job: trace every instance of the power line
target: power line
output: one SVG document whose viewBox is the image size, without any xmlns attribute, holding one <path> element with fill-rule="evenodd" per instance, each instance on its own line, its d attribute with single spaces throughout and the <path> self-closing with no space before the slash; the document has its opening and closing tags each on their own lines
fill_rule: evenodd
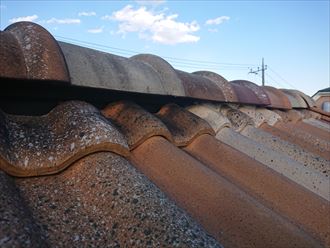
<svg viewBox="0 0 330 248">
<path fill-rule="evenodd" d="M 296 89 L 296 87 L 290 83 L 279 74 L 271 68 L 269 66 L 269 68 L 274 74 L 288 85 L 294 89 Z"/>
<path fill-rule="evenodd" d="M 238 69 L 247 69 L 249 65 L 250 66 L 254 66 L 256 64 L 250 64 L 228 63 L 223 63 L 212 61 L 194 60 L 190 59 L 174 58 L 176 57 L 161 56 L 172 63 L 173 63 L 191 66 L 199 66 L 199 68 L 202 66 L 212 67 L 215 66 L 220 66 L 229 69 L 229 67 L 234 67 Z M 79 40 L 56 35 L 55 37 L 60 39 L 63 41 L 69 41 L 81 44 L 92 46 L 92 48 L 98 47 L 107 49 L 108 50 L 115 50 L 116 52 L 117 53 L 126 55 L 130 56 L 135 55 L 141 53 L 141 52 L 125 49 L 95 43 L 91 42 L 83 41 Z M 219 67 L 214 68 L 219 70 Z"/>
<path fill-rule="evenodd" d="M 276 80 L 268 73 L 266 73 L 267 77 L 269 77 L 272 81 L 274 83 L 280 87 L 286 88 L 285 87 L 282 83 L 281 83 Z"/>
</svg>

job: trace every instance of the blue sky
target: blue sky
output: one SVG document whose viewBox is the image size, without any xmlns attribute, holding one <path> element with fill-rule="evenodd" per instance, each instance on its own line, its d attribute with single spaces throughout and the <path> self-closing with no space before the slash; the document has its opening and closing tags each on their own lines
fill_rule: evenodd
<svg viewBox="0 0 330 248">
<path fill-rule="evenodd" d="M 169 0 L 149 1 L 7 1 L 1 0 L 1 31 L 12 23 L 21 20 L 29 20 L 38 23 L 47 29 L 59 40 L 68 42 L 128 57 L 140 53 L 150 53 L 158 55 L 169 61 L 175 68 L 191 72 L 199 70 L 208 70 L 216 72 L 229 80 L 246 79 L 261 85 L 261 75 L 249 74 L 250 68 L 255 69 L 260 65 L 263 56 L 268 67 L 266 71 L 266 84 L 279 88 L 294 88 L 311 95 L 320 89 L 329 87 L 329 1 L 173 1 Z"/>
</svg>

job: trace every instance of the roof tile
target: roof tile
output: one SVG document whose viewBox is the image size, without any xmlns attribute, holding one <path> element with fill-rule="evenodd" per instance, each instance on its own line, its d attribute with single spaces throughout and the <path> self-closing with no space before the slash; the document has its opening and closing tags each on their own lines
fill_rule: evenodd
<svg viewBox="0 0 330 248">
<path fill-rule="evenodd" d="M 30 209 L 32 213 L 29 217 L 35 221 L 47 238 L 47 241 L 51 247 L 132 247 L 172 247 L 176 246 L 185 247 L 220 247 L 215 240 L 205 233 L 195 221 L 166 197 L 159 189 L 122 157 L 109 152 L 103 152 L 90 155 L 78 161 L 71 167 L 59 174 L 50 176 L 29 178 L 15 178 L 16 187 L 20 190 L 22 197 L 27 200 L 23 208 Z M 29 247 L 34 247 L 35 243 L 31 243 Z"/>
<path fill-rule="evenodd" d="M 288 221 L 256 201 L 250 196 L 222 176 L 209 169 L 204 165 L 173 145 L 163 138 L 155 136 L 149 139 L 132 151 L 133 154 L 132 158 L 135 165 L 164 191 L 195 218 L 215 237 L 222 242 L 223 246 L 234 247 L 280 247 L 297 246 L 301 247 L 318 246 L 316 241 L 314 241 L 298 228 L 294 226 Z"/>
<path fill-rule="evenodd" d="M 262 88 L 266 93 L 270 101 L 270 103 L 269 107 L 273 108 L 286 109 L 291 109 L 292 107 L 292 106 L 288 98 L 282 91 L 270 86 L 262 86 Z"/>
<path fill-rule="evenodd" d="M 224 78 L 218 74 L 208 71 L 195 71 L 197 72 L 193 72 L 193 74 L 199 75 L 207 78 L 214 82 L 221 90 L 224 95 L 226 101 L 231 102 L 238 102 L 238 99 L 234 90 L 231 84 Z"/>
<path fill-rule="evenodd" d="M 24 58 L 27 75 L 28 79 L 42 79 L 69 82 L 69 76 L 65 61 L 57 42 L 48 31 L 39 25 L 28 22 L 17 22 L 7 27 L 4 31 L 13 35 L 20 45 L 20 52 Z M 12 56 L 17 54 L 17 52 L 9 54 Z M 8 77 L 7 72 L 3 75 Z"/>
<path fill-rule="evenodd" d="M 189 144 L 195 138 L 202 134 L 206 134 L 215 135 L 214 131 L 210 125 L 204 120 L 184 109 L 175 104 L 168 104 L 163 106 L 156 115 L 159 119 L 160 118 L 170 131 L 172 134 L 174 140 L 174 144 L 178 146 L 185 146 Z"/>
<path fill-rule="evenodd" d="M 98 151 L 112 151 L 121 155 L 127 156 L 129 152 L 125 138 L 110 122 L 105 119 L 95 107 L 86 103 L 75 101 L 62 103 L 45 116 L 16 116 L 10 115 L 0 112 L 0 164 L 1 168 L 11 175 L 20 176 L 32 176 L 50 174 L 56 173 L 68 167 L 71 163 L 88 154 Z"/>
<path fill-rule="evenodd" d="M 114 124 L 116 124 L 125 135 L 130 149 L 134 149 L 135 148 L 149 138 L 153 136 L 162 136 L 171 141 L 173 140 L 172 135 L 164 124 L 155 116 L 146 111 L 139 106 L 133 103 L 129 102 L 122 102 L 111 103 L 102 110 L 103 115 L 110 119 Z"/>
<path fill-rule="evenodd" d="M 235 85 L 239 85 L 251 90 L 254 93 L 255 97 L 255 103 L 259 103 L 261 105 L 269 105 L 270 103 L 268 96 L 262 88 L 251 82 L 246 80 L 235 80 L 233 81 L 229 82 Z M 238 94 L 242 94 L 241 90 L 235 93 Z M 239 98 L 240 100 L 240 95 Z"/>
<path fill-rule="evenodd" d="M 299 185 L 289 180 L 284 176 L 267 167 L 235 149 L 208 135 L 202 135 L 196 139 L 184 149 L 211 169 L 229 180 L 271 209 L 277 209 L 275 210 L 307 231 L 312 233 L 315 238 L 320 239 L 326 244 L 330 244 L 330 226 L 326 218 L 328 207 L 328 202 L 318 197 L 311 192 L 307 191 Z"/>
</svg>

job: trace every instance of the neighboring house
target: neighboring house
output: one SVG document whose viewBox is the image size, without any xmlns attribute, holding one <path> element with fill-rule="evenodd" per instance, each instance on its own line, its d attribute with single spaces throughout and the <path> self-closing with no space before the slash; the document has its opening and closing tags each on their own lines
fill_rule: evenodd
<svg viewBox="0 0 330 248">
<path fill-rule="evenodd" d="M 228 81 L 216 73 L 204 71 L 190 73 L 177 70 L 159 56 L 142 54 L 127 58 L 55 40 L 47 30 L 34 23 L 21 22 L 12 24 L 0 33 L 0 247 L 217 247 L 286 247 L 330 247 L 329 203 L 330 199 L 330 166 L 329 129 L 330 115 L 315 108 L 314 101 L 300 91 L 263 87 L 245 80 Z"/>
<path fill-rule="evenodd" d="M 312 96 L 312 97 L 316 103 L 317 107 L 321 109 L 326 112 L 330 112 L 330 87 L 320 90 Z"/>
</svg>

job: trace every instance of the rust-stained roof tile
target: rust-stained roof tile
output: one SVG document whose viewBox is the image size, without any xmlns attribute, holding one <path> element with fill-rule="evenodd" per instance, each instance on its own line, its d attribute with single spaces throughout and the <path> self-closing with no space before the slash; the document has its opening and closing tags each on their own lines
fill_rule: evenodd
<svg viewBox="0 0 330 248">
<path fill-rule="evenodd" d="M 10 115 L 0 112 L 0 164 L 1 168 L 10 174 L 17 176 L 32 176 L 50 174 L 56 173 L 66 168 L 74 161 L 88 154 L 98 151 L 112 151 L 121 155 L 127 156 L 129 151 L 125 138 L 111 123 L 104 118 L 96 108 L 84 102 L 73 101 L 61 104 L 54 109 L 48 114 L 43 116 L 16 116 Z"/>
<path fill-rule="evenodd" d="M 24 200 L 16 203 L 23 204 L 24 209 L 31 211 L 29 216 L 38 226 L 46 237 L 46 241 L 50 247 L 157 247 L 220 247 L 216 241 L 207 234 L 194 220 L 181 210 L 152 183 L 132 166 L 129 162 L 122 157 L 109 152 L 103 152 L 90 155 L 76 162 L 71 167 L 59 174 L 50 176 L 30 178 L 19 178 L 14 180 L 15 184 Z M 37 247 L 39 243 L 33 243 L 26 245 L 22 242 L 19 246 L 30 247 Z M 12 225 L 10 230 L 14 231 Z"/>
<path fill-rule="evenodd" d="M 321 137 L 316 137 L 310 133 L 298 128 L 297 123 L 296 124 L 288 123 L 283 123 L 279 122 L 277 123 L 273 126 L 285 132 L 289 135 L 293 136 L 298 140 L 303 143 L 307 143 L 312 145 L 316 147 L 322 151 L 330 152 L 330 140 L 325 137 L 319 138 Z"/>
<path fill-rule="evenodd" d="M 285 127 L 280 129 L 275 127 L 273 127 L 267 124 L 263 124 L 260 128 L 260 129 L 264 130 L 273 135 L 289 142 L 293 144 L 296 144 L 304 149 L 305 149 L 328 160 L 330 160 L 330 153 L 324 148 L 320 144 L 317 140 L 309 140 L 305 138 L 298 137 L 289 131 L 285 131 Z"/>
<path fill-rule="evenodd" d="M 184 149 L 214 171 L 218 173 L 237 185 L 242 188 L 268 207 L 275 210 L 308 232 L 311 232 L 315 238 L 320 239 L 326 244 L 330 244 L 330 226 L 327 218 L 323 218 L 327 215 L 329 205 L 328 202 L 305 190 L 297 184 L 287 179 L 282 175 L 266 167 L 261 163 L 257 162 L 252 158 L 208 135 L 202 135 L 196 139 Z"/>
<path fill-rule="evenodd" d="M 214 82 L 221 90 L 227 102 L 238 102 L 238 99 L 234 90 L 231 84 L 224 78 L 218 74 L 208 71 L 195 71 L 197 72 L 193 72 L 193 74 L 199 75 L 207 78 Z"/>
<path fill-rule="evenodd" d="M 24 79 L 27 78 L 27 72 L 24 57 L 22 53 L 21 48 L 19 43 L 14 36 L 14 35 L 9 32 L 0 31 L 0 65 L 1 63 L 0 70 L 0 74 L 2 77 L 13 78 L 20 78 Z"/>
<path fill-rule="evenodd" d="M 330 183 L 328 177 L 310 168 L 308 168 L 282 153 L 277 152 L 270 148 L 250 139 L 235 131 L 229 128 L 225 128 L 216 134 L 216 138 L 228 145 L 253 158 L 279 173 L 284 175 L 291 180 L 320 196 L 329 201 L 330 199 Z"/>
<path fill-rule="evenodd" d="M 0 246 L 4 248 L 15 247 L 46 247 L 48 246 L 45 235 L 41 232 L 40 228 L 35 221 L 31 217 L 32 212 L 28 210 L 24 204 L 24 199 L 19 193 L 19 191 L 15 184 L 14 179 L 12 178 L 4 172 L 0 171 L 0 242 Z"/>
<path fill-rule="evenodd" d="M 11 34 L 13 36 L 2 36 L 5 38 L 9 38 L 11 41 L 14 36 L 18 43 L 19 43 L 20 51 L 15 50 L 13 54 L 8 51 L 4 54 L 10 57 L 5 61 L 10 61 L 12 56 L 23 56 L 26 70 L 27 79 L 38 79 L 55 80 L 69 82 L 69 75 L 63 55 L 59 47 L 57 42 L 49 32 L 38 24 L 27 22 L 18 22 L 7 27 L 3 32 Z M 8 71 L 1 71 L 1 76 L 6 77 L 21 78 L 21 74 L 12 76 L 11 69 Z M 6 47 L 6 42 L 2 46 Z M 15 48 L 17 48 L 16 44 Z"/>
<path fill-rule="evenodd" d="M 273 87 L 269 86 L 262 86 L 262 88 L 266 93 L 270 101 L 270 105 L 268 107 L 274 108 L 285 109 L 291 109 L 292 107 L 292 106 L 287 96 L 281 91 Z"/>
<path fill-rule="evenodd" d="M 153 136 L 162 136 L 171 141 L 172 141 L 172 136 L 165 124 L 164 124 L 155 116 L 146 111 L 139 106 L 133 103 L 127 102 L 118 102 L 109 105 L 102 110 L 103 115 L 112 120 L 110 121 L 117 125 L 126 137 L 130 149 L 133 149 L 139 145 L 147 139 Z"/>
<path fill-rule="evenodd" d="M 284 154 L 296 161 L 300 163 L 306 167 L 318 172 L 323 175 L 330 180 L 330 161 L 312 153 L 302 148 L 296 144 L 292 144 L 280 138 L 261 130 L 251 126 L 246 128 L 240 133 L 245 136 L 252 139 L 260 144 L 270 148 L 274 151 Z"/>
<path fill-rule="evenodd" d="M 226 101 L 226 99 L 220 87 L 215 83 L 209 79 L 198 75 L 185 72 L 178 70 L 176 70 L 178 76 L 181 80 L 187 97 L 198 98 L 196 99 L 212 100 L 224 102 Z"/>
<path fill-rule="evenodd" d="M 133 155 L 132 158 L 135 165 L 164 191 L 195 218 L 216 238 L 225 246 L 230 247 L 291 247 L 296 246 L 301 247 L 318 246 L 317 241 L 312 239 L 309 235 L 293 225 L 284 218 L 264 206 L 222 176 L 209 169 L 204 165 L 176 147 L 160 136 L 156 136 L 149 139 L 132 151 Z"/>
<path fill-rule="evenodd" d="M 301 120 L 302 119 L 302 115 L 297 111 L 293 110 L 286 111 L 278 110 L 273 110 L 274 112 L 280 116 L 281 116 L 283 122 L 290 122 L 295 123 Z"/>
<path fill-rule="evenodd" d="M 257 105 L 269 105 L 270 103 L 268 96 L 262 88 L 251 82 L 246 80 L 236 80 L 229 82 L 234 85 L 234 89 L 237 95 L 238 95 L 238 99 L 243 103 L 253 103 Z M 249 91 L 246 89 L 248 89 L 253 92 L 254 96 L 253 98 L 251 94 L 246 94 L 245 91 Z M 247 102 L 243 101 L 243 97 L 245 100 L 247 97 Z M 237 85 L 241 86 L 244 88 L 237 87 Z"/>
<path fill-rule="evenodd" d="M 205 121 L 197 116 L 182 108 L 177 105 L 173 104 L 168 104 L 163 106 L 156 115 L 158 117 L 163 121 L 172 134 L 174 142 L 178 146 L 185 146 L 189 144 L 195 138 L 202 134 L 206 134 L 215 135 L 214 131 L 210 125 Z"/>
</svg>

